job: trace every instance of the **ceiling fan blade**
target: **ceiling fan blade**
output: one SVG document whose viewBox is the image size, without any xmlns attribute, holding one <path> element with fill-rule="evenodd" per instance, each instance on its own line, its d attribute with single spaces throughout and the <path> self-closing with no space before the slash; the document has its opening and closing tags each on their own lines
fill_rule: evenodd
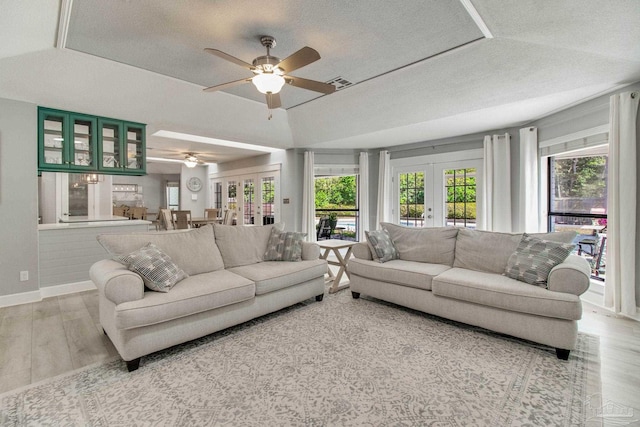
<svg viewBox="0 0 640 427">
<path fill-rule="evenodd" d="M 269 109 L 281 108 L 281 101 L 279 93 L 275 93 L 275 94 L 271 93 L 267 93 L 266 96 L 267 104 Z"/>
<path fill-rule="evenodd" d="M 241 67 L 246 68 L 252 71 L 256 69 L 253 65 L 226 53 L 216 49 L 206 48 L 204 50 L 209 53 L 213 55 L 226 60 L 241 66 Z"/>
<path fill-rule="evenodd" d="M 286 83 L 287 83 L 293 86 L 327 94 L 333 93 L 336 89 L 334 85 L 329 84 L 322 82 L 306 79 L 298 77 L 288 76 L 284 76 Z"/>
<path fill-rule="evenodd" d="M 315 50 L 309 47 L 303 47 L 303 48 L 294 53 L 280 62 L 277 66 L 282 69 L 286 73 L 288 73 L 305 66 L 316 61 L 320 59 L 319 53 Z"/>
<path fill-rule="evenodd" d="M 208 92 L 212 92 L 222 90 L 239 85 L 247 83 L 251 81 L 251 78 L 247 78 L 239 80 L 230 82 L 229 82 L 214 86 L 203 89 L 203 91 Z"/>
</svg>

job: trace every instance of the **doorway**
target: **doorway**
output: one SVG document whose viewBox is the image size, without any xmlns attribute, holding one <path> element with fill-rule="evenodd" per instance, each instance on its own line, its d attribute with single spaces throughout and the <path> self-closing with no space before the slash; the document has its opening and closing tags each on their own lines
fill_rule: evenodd
<svg viewBox="0 0 640 427">
<path fill-rule="evenodd" d="M 424 163 L 404 166 L 399 165 L 392 168 L 393 196 L 392 218 L 395 223 L 411 227 L 436 227 L 451 226 L 475 229 L 481 210 L 481 203 L 480 196 L 482 189 L 481 175 L 482 167 L 482 159 L 462 160 L 450 162 L 437 162 L 438 158 L 431 158 L 424 156 Z"/>
</svg>

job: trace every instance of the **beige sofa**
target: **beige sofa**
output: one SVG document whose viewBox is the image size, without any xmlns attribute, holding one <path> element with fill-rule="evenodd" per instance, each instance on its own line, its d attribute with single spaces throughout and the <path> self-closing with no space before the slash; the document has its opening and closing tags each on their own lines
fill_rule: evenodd
<svg viewBox="0 0 640 427">
<path fill-rule="evenodd" d="M 165 293 L 146 290 L 141 276 L 113 259 L 105 259 L 94 264 L 90 270 L 90 277 L 98 288 L 100 323 L 131 372 L 138 368 L 141 356 L 204 336 L 314 297 L 321 302 L 324 292 L 324 275 L 327 270 L 327 262 L 319 258 L 319 247 L 313 243 L 302 242 L 302 260 L 297 262 L 281 261 L 262 261 L 273 226 L 282 228 L 280 224 L 243 227 L 218 225 L 180 231 L 99 235 L 98 240 L 113 257 L 131 253 L 152 242 L 168 255 L 174 263 L 189 275 Z"/>
<path fill-rule="evenodd" d="M 554 347 L 558 358 L 567 359 L 577 340 L 577 320 L 581 319 L 582 308 L 579 296 L 587 290 L 590 282 L 590 270 L 587 260 L 572 254 L 563 262 L 552 269 L 548 278 L 548 289 L 521 282 L 503 275 L 509 258 L 519 245 L 522 235 L 486 232 L 449 227 L 435 228 L 413 228 L 383 223 L 399 253 L 399 258 L 382 263 L 376 261 L 368 244 L 363 242 L 357 244 L 353 250 L 354 257 L 349 261 L 348 270 L 350 274 L 352 295 L 356 299 L 362 294 L 435 315 Z M 570 243 L 575 233 L 550 233 L 543 238 Z"/>
</svg>

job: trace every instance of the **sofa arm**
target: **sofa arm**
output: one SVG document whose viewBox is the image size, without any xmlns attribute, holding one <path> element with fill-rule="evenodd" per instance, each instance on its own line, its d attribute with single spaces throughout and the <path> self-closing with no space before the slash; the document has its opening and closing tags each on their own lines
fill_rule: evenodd
<svg viewBox="0 0 640 427">
<path fill-rule="evenodd" d="M 552 269 L 549 274 L 548 279 L 548 289 L 552 291 L 574 294 L 578 296 L 586 292 L 590 284 L 590 275 L 591 271 L 589 263 L 582 257 L 575 255 L 569 255 L 565 261 Z"/>
<path fill-rule="evenodd" d="M 308 242 L 302 241 L 302 260 L 317 260 L 320 256 L 320 248 L 317 243 L 312 242 Z"/>
<path fill-rule="evenodd" d="M 90 269 L 90 278 L 98 288 L 99 292 L 112 302 L 117 305 L 125 302 L 143 299 L 144 295 L 144 283 L 140 275 L 127 269 L 124 265 L 110 259 L 106 259 L 96 262 Z"/>
<path fill-rule="evenodd" d="M 357 258 L 365 260 L 373 260 L 373 259 L 369 246 L 366 242 L 360 242 L 358 243 L 352 247 L 353 255 Z"/>
</svg>

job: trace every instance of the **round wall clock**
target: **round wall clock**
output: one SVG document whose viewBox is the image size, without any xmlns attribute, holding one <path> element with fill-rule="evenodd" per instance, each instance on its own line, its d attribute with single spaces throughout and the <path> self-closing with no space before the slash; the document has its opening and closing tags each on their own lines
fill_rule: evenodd
<svg viewBox="0 0 640 427">
<path fill-rule="evenodd" d="M 197 177 L 192 177 L 188 179 L 187 183 L 187 187 L 190 191 L 197 192 L 201 190 L 202 188 L 202 181 Z"/>
</svg>

